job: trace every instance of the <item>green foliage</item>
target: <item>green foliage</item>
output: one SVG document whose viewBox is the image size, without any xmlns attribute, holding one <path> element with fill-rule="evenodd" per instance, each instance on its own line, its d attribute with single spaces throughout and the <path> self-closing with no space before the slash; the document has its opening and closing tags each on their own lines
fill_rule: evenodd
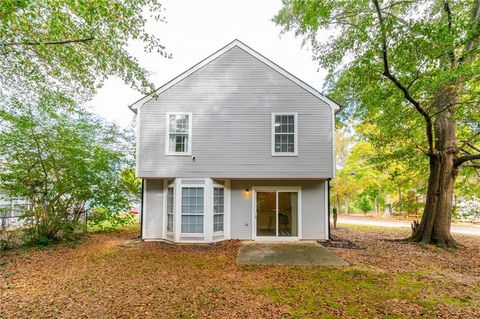
<svg viewBox="0 0 480 319">
<path fill-rule="evenodd" d="M 367 213 L 373 210 L 373 205 L 369 195 L 363 194 L 355 203 L 356 205 L 362 212 Z"/>
<path fill-rule="evenodd" d="M 31 207 L 22 216 L 30 226 L 26 236 L 26 241 L 33 244 L 47 244 L 59 237 L 68 239 L 75 237 L 79 229 L 78 223 L 84 215 L 94 208 L 100 208 L 114 212 L 125 211 L 129 206 L 129 199 L 125 192 L 119 176 L 119 171 L 125 164 L 125 155 L 128 149 L 122 138 L 123 134 L 116 126 L 104 122 L 95 116 L 81 109 L 63 96 L 49 94 L 29 104 L 13 101 L 5 111 L 0 111 L 0 157 L 4 160 L 0 174 L 0 182 L 4 190 L 12 197 L 25 199 Z"/>
<path fill-rule="evenodd" d="M 129 213 L 122 214 L 118 212 L 113 212 L 110 210 L 103 208 L 94 208 L 91 212 L 88 217 L 88 230 L 91 232 L 107 232 L 130 227 L 135 224 L 135 216 Z"/>
<path fill-rule="evenodd" d="M 117 76 L 136 89 L 146 92 L 151 90 L 152 86 L 148 80 L 146 70 L 141 67 L 138 62 L 127 50 L 127 45 L 131 39 L 143 43 L 147 52 L 155 51 L 168 58 L 157 36 L 146 32 L 145 28 L 148 16 L 158 21 L 163 21 L 162 6 L 157 0 L 122 0 L 118 1 L 104 0 L 83 1 L 67 0 L 42 1 L 38 0 L 21 1 L 15 0 L 7 0 L 0 2 L 0 80 L 0 95 L 14 95 L 18 98 L 46 90 L 61 91 L 70 95 L 84 94 L 92 95 L 108 76 Z"/>
<path fill-rule="evenodd" d="M 121 183 L 125 191 L 130 197 L 133 202 L 139 202 L 141 195 L 141 179 L 136 176 L 135 169 L 131 167 L 127 167 L 120 172 L 120 177 Z"/>
<path fill-rule="evenodd" d="M 449 109 L 455 111 L 459 151 L 461 155 L 478 153 L 480 146 L 480 88 L 479 84 L 480 64 L 479 54 L 480 40 L 480 16 L 471 14 L 479 11 L 478 2 L 428 0 L 422 1 L 377 1 L 382 18 L 381 24 L 374 0 L 353 1 L 311 0 L 283 0 L 283 6 L 273 20 L 283 27 L 284 32 L 293 32 L 309 45 L 319 66 L 329 70 L 325 88 L 331 96 L 345 106 L 339 116 L 342 126 L 353 131 L 359 144 L 351 148 L 352 154 L 344 157 L 334 185 L 335 195 L 341 200 L 358 198 L 360 192 L 374 188 L 381 189 L 384 195 L 412 190 L 424 194 L 427 182 L 429 145 L 426 130 L 426 120 L 407 98 L 405 93 L 387 76 L 384 62 L 388 60 L 388 69 L 426 113 L 432 124 L 440 113 L 435 107 L 434 102 L 439 91 L 454 86 L 459 101 Z M 474 168 L 463 168 L 458 178 L 457 192 L 475 194 L 480 192 L 477 173 Z M 361 171 L 367 172 L 361 175 L 350 173 Z M 397 202 L 397 207 L 405 205 Z"/>
</svg>

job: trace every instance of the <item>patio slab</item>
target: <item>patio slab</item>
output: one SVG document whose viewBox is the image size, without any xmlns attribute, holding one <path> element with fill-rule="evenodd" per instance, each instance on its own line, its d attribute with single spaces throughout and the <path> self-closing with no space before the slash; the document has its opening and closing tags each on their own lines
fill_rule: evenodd
<svg viewBox="0 0 480 319">
<path fill-rule="evenodd" d="M 299 243 L 246 243 L 240 247 L 237 256 L 237 265 L 295 265 L 318 266 L 342 266 L 349 265 L 343 260 L 324 247 L 317 243 Z"/>
</svg>

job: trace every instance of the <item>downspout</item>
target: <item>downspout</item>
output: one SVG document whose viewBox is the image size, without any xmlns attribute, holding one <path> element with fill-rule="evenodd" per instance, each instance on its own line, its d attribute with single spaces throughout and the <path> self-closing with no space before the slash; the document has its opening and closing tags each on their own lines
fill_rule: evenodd
<svg viewBox="0 0 480 319">
<path fill-rule="evenodd" d="M 140 218 L 140 233 L 139 238 L 142 239 L 143 239 L 143 228 L 144 210 L 144 185 L 145 181 L 142 177 L 141 190 L 141 197 Z"/>
<path fill-rule="evenodd" d="M 330 216 L 331 207 L 330 198 L 330 180 L 332 179 L 327 179 L 327 184 L 328 192 L 327 199 L 328 217 L 328 237 L 329 241 L 331 239 L 331 235 Z"/>
</svg>

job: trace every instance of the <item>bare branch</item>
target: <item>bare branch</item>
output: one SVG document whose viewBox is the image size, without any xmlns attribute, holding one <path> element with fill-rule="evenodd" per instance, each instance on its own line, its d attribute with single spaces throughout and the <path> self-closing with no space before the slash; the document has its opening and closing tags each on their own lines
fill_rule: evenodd
<svg viewBox="0 0 480 319">
<path fill-rule="evenodd" d="M 0 42 L 0 46 L 4 47 L 11 46 L 26 46 L 47 45 L 60 45 L 74 43 L 82 43 L 91 41 L 95 39 L 95 37 L 91 36 L 90 37 L 77 39 L 70 39 L 54 41 L 36 42 L 28 42 L 30 41 L 22 42 L 1 43 Z"/>
<path fill-rule="evenodd" d="M 426 123 L 426 133 L 428 141 L 429 149 L 429 155 L 433 155 L 433 127 L 431 119 L 429 115 L 416 99 L 414 99 L 410 92 L 391 72 L 389 64 L 388 50 L 385 27 L 381 9 L 378 0 L 372 0 L 375 7 L 380 27 L 382 43 L 382 54 L 384 69 L 383 75 L 392 81 L 403 93 L 406 100 L 415 107 L 415 108 L 423 117 Z"/>
<path fill-rule="evenodd" d="M 471 155 L 466 155 L 458 158 L 454 161 L 454 165 L 457 167 L 463 164 L 464 163 L 469 161 L 480 160 L 480 154 L 469 154 Z"/>
<path fill-rule="evenodd" d="M 477 45 L 480 40 L 480 0 L 474 0 L 472 11 L 471 20 L 473 27 L 473 35 L 466 41 L 465 48 L 463 56 L 459 58 L 459 62 L 462 62 L 472 57 L 472 51 L 475 51 Z"/>
<path fill-rule="evenodd" d="M 475 140 L 476 137 L 480 136 L 480 131 L 477 132 L 471 137 L 467 140 L 465 141 L 461 141 L 463 142 L 462 146 L 459 147 L 462 148 L 470 143 L 474 140 Z"/>
<path fill-rule="evenodd" d="M 480 37 L 480 0 L 476 0 L 473 7 L 472 11 L 472 15 L 471 19 L 477 32 L 474 35 L 468 42 L 466 45 L 466 51 L 470 51 L 475 44 L 479 41 Z"/>
<path fill-rule="evenodd" d="M 480 168 L 480 163 L 470 163 L 472 164 L 464 165 L 464 167 Z"/>
<path fill-rule="evenodd" d="M 466 144 L 474 150 L 478 152 L 480 152 L 480 149 L 471 143 L 469 142 Z"/>
</svg>

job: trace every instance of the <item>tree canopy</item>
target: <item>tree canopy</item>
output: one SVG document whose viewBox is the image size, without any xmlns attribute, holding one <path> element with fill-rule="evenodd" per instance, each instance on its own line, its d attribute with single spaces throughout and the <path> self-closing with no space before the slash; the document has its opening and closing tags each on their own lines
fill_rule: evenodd
<svg viewBox="0 0 480 319">
<path fill-rule="evenodd" d="M 450 234 L 450 226 L 454 185 L 461 168 L 467 166 L 479 167 L 480 153 L 480 93 L 479 89 L 480 63 L 480 0 L 465 1 L 451 0 L 382 1 L 376 0 L 346 1 L 318 0 L 283 0 L 283 7 L 274 19 L 285 31 L 292 31 L 310 45 L 315 59 L 329 72 L 326 88 L 333 97 L 345 105 L 343 118 L 353 117 L 366 129 L 361 132 L 376 148 L 380 148 L 379 158 L 386 160 L 403 159 L 406 163 L 425 161 L 429 166 L 425 208 L 421 223 L 412 236 L 413 240 L 445 246 L 456 246 Z"/>
<path fill-rule="evenodd" d="M 2 160 L 0 170 L 0 184 L 12 197 L 25 199 L 30 209 L 24 213 L 23 217 L 32 223 L 36 238 L 41 237 L 52 238 L 67 225 L 74 223 L 87 213 L 91 213 L 92 209 L 104 209 L 113 214 L 126 211 L 132 202 L 130 196 L 134 189 L 120 178 L 120 171 L 128 166 L 128 155 L 133 147 L 126 134 L 114 125 L 106 123 L 100 119 L 68 101 L 61 96 L 44 96 L 32 105 L 14 101 L 6 110 L 0 110 L 0 156 Z"/>
<path fill-rule="evenodd" d="M 145 93 L 152 88 L 147 76 L 147 72 L 128 51 L 128 41 L 135 40 L 143 42 L 147 51 L 155 51 L 168 58 L 168 56 L 157 35 L 148 33 L 145 28 L 148 16 L 158 20 L 163 20 L 161 3 L 156 0 L 123 0 L 119 1 L 101 0 L 82 1 L 65 0 L 40 1 L 36 0 L 6 0 L 0 2 L 0 94 L 4 96 L 15 94 L 18 99 L 42 91 L 49 90 L 66 92 L 71 98 L 73 94 L 90 97 L 108 76 L 118 76 L 132 87 Z"/>
</svg>

